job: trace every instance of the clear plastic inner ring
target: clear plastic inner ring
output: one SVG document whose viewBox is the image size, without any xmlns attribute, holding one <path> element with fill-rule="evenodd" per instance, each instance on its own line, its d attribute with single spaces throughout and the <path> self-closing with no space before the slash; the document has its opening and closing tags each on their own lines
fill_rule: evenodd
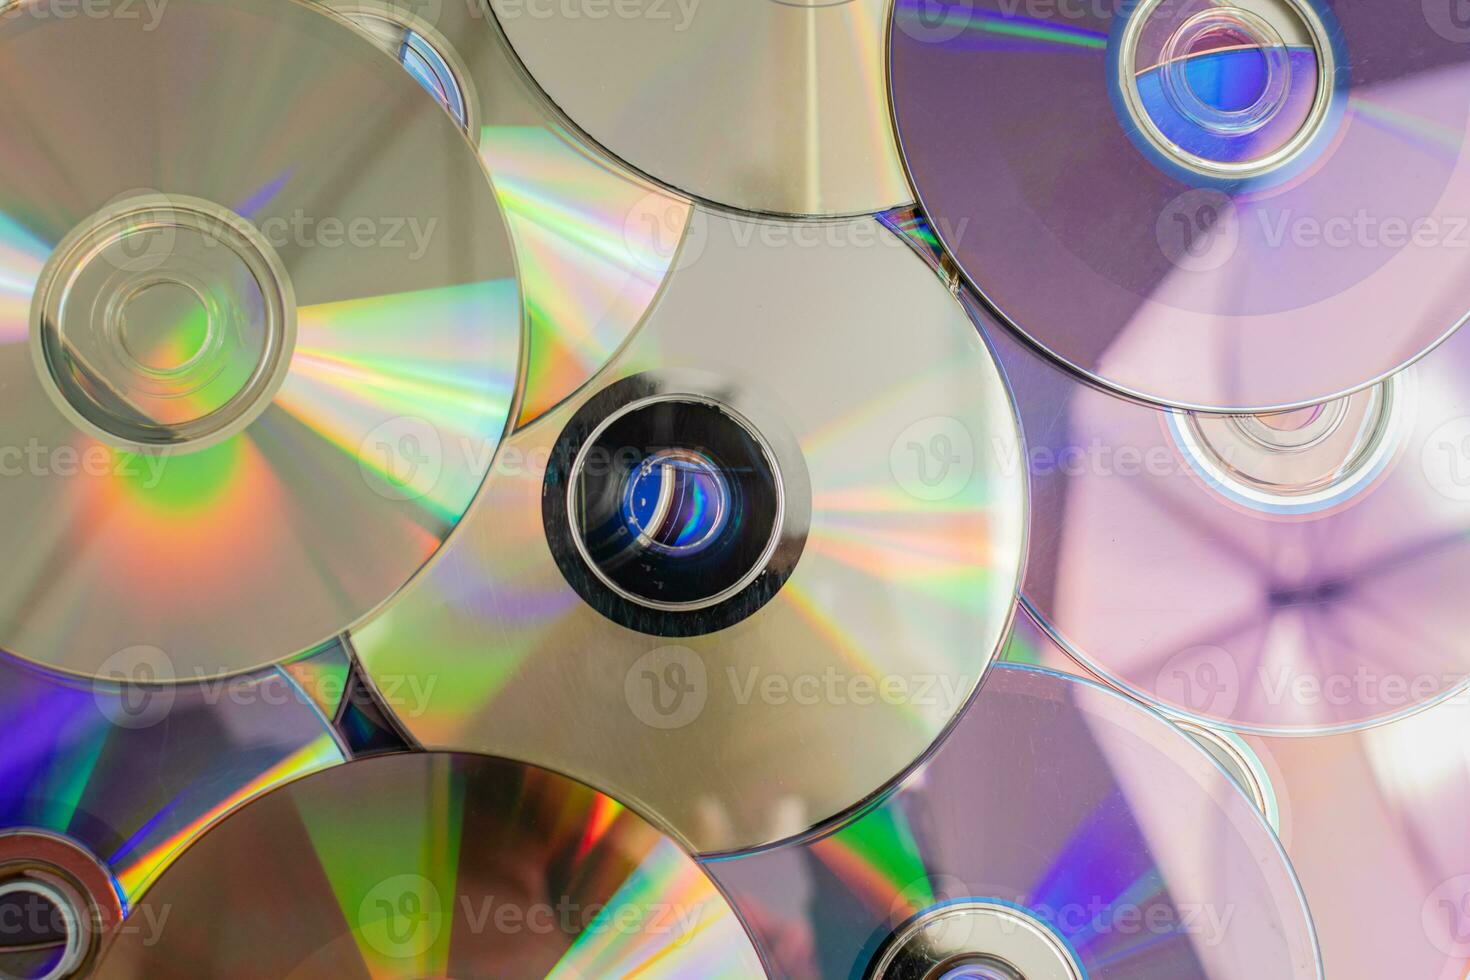
<svg viewBox="0 0 1470 980">
<path fill-rule="evenodd" d="M 1046 924 L 1026 910 L 998 902 L 979 899 L 934 906 L 894 933 L 869 971 L 867 980 L 1064 980 L 1084 980 L 1085 972 L 1063 940 Z"/>
<path fill-rule="evenodd" d="M 1365 486 L 1397 445 L 1405 395 L 1402 375 L 1373 387 L 1320 405 L 1285 413 L 1239 416 L 1192 413 L 1183 414 L 1182 448 L 1215 485 L 1263 506 L 1288 501 L 1326 505 Z"/>
<path fill-rule="evenodd" d="M 295 339 L 296 317 L 294 293 L 283 263 L 265 237 L 244 218 L 221 206 L 193 198 L 145 195 L 118 203 L 81 222 L 56 248 L 39 278 L 32 305 L 32 348 L 40 380 L 59 409 L 81 428 L 105 442 L 126 449 L 212 445 L 242 430 L 270 404 L 288 370 Z"/>
<path fill-rule="evenodd" d="M 1280 111 L 1289 95 L 1292 69 L 1285 41 L 1265 19 L 1241 8 L 1224 8 L 1198 13 L 1179 27 L 1164 50 L 1162 74 L 1164 92 L 1180 114 L 1205 129 L 1220 134 L 1243 134 L 1259 130 Z M 1259 59 L 1259 88 L 1252 91 L 1253 100 L 1243 105 L 1228 92 L 1201 92 L 1190 69 L 1196 57 L 1225 52 L 1246 53 Z"/>
<path fill-rule="evenodd" d="M 1265 175 L 1281 169 L 1313 145 L 1329 120 L 1336 74 L 1335 53 L 1326 25 L 1308 0 L 1240 0 L 1232 4 L 1210 5 L 1201 0 L 1141 0 L 1128 15 L 1114 51 L 1114 65 L 1123 104 L 1135 130 L 1161 156 L 1176 165 L 1216 179 L 1241 179 Z"/>
</svg>

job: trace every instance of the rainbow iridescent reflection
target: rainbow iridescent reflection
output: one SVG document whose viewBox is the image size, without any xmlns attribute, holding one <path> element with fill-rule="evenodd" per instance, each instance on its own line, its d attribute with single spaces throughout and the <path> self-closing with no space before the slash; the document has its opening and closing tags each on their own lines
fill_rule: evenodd
<svg viewBox="0 0 1470 980">
<path fill-rule="evenodd" d="M 807 839 L 757 853 L 709 860 L 705 864 L 750 924 L 778 979 L 863 976 L 891 934 L 917 915 L 949 902 L 984 901 L 1015 910 L 1056 935 L 1090 980 L 1157 976 L 1180 980 L 1313 980 L 1322 976 L 1313 928 L 1293 874 L 1264 819 L 1207 755 L 1159 716 L 1093 683 L 1033 668 L 1003 665 L 994 668 L 973 705 L 936 753 L 870 807 Z M 1005 949 L 977 948 L 971 954 L 1004 958 Z"/>
<path fill-rule="evenodd" d="M 283 668 L 273 668 L 256 675 L 176 685 L 139 681 L 85 681 L 39 669 L 9 656 L 0 656 L 0 730 L 7 732 L 7 749 L 0 761 L 0 831 L 51 831 L 90 851 L 111 874 L 123 910 L 209 825 L 251 798 L 291 779 L 344 762 L 344 754 L 320 708 Z M 158 651 L 141 651 L 130 667 L 140 678 L 159 673 L 152 662 Z M 292 670 L 309 670 L 314 658 L 307 658 Z"/>
<path fill-rule="evenodd" d="M 180 680 L 249 672 L 308 651 L 361 619 L 411 579 L 448 538 L 476 494 L 511 416 L 521 366 L 523 319 L 510 232 L 473 147 L 407 74 L 334 18 L 292 0 L 177 0 L 155 30 L 141 31 L 127 19 L 4 17 L 1 126 L 30 136 L 0 149 L 0 380 L 8 405 L 0 420 L 0 497 L 9 518 L 0 525 L 0 549 L 10 564 L 0 588 L 0 649 L 55 669 L 94 676 L 114 653 L 137 643 L 159 648 Z M 168 89 L 189 97 L 143 97 L 117 74 L 125 65 L 174 65 Z M 54 89 L 42 80 L 61 57 L 73 66 L 71 84 Z M 222 111 L 232 119 L 228 140 L 218 134 Z M 153 134 L 148 152 L 137 152 L 139 133 Z"/>
<path fill-rule="evenodd" d="M 588 787 L 551 773 L 491 757 L 429 753 L 368 758 L 293 783 L 253 803 L 203 837 L 164 875 L 133 912 L 134 922 L 171 908 L 168 928 L 159 936 L 123 929 L 96 974 L 104 980 L 181 980 L 203 974 L 225 980 L 312 975 L 412 980 L 424 977 L 545 977 L 552 980 L 622 977 L 649 980 L 738 980 L 763 975 L 761 963 L 738 919 L 698 865 L 637 815 Z"/>
</svg>

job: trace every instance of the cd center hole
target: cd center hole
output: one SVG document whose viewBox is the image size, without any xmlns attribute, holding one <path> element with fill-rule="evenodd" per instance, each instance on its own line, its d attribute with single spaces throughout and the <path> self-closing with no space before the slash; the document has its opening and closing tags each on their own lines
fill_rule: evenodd
<svg viewBox="0 0 1470 980">
<path fill-rule="evenodd" d="M 632 405 L 604 421 L 589 438 L 571 472 L 569 501 L 573 535 L 584 562 L 602 582 L 625 599 L 660 610 L 706 608 L 740 592 L 765 567 L 779 537 L 784 503 L 779 475 L 770 450 L 752 428 L 722 406 L 690 396 L 657 398 Z"/>
<path fill-rule="evenodd" d="M 190 365 L 202 354 L 208 342 L 211 328 L 209 311 L 203 299 L 190 287 L 180 283 L 164 281 L 145 285 L 127 299 L 120 313 L 120 342 L 130 357 L 143 368 L 157 373 L 175 373 Z"/>
<path fill-rule="evenodd" d="M 966 958 L 961 964 L 943 968 L 932 974 L 933 980 L 1026 980 L 1023 974 L 1009 963 L 989 955 L 980 955 Z"/>
<path fill-rule="evenodd" d="M 69 970 L 70 952 L 77 942 L 75 914 L 61 894 L 39 882 L 15 881 L 0 887 L 0 976 L 22 980 L 52 980 L 65 976 Z"/>
<path fill-rule="evenodd" d="M 1270 42 L 1252 35 L 1244 26 L 1232 23 L 1211 23 L 1199 30 L 1187 43 L 1184 51 L 1185 81 L 1203 104 L 1222 113 L 1241 113 L 1259 104 L 1268 92 L 1271 64 L 1262 49 Z"/>
<path fill-rule="evenodd" d="M 1292 70 L 1288 48 L 1272 24 L 1246 9 L 1208 9 L 1187 20 L 1173 33 L 1161 52 L 1163 89 L 1169 101 L 1184 120 L 1218 136 L 1238 136 L 1259 131 L 1279 113 L 1289 98 Z"/>
<path fill-rule="evenodd" d="M 701 453 L 682 449 L 661 449 L 643 460 L 628 478 L 624 504 L 624 515 L 630 530 L 651 548 L 667 554 L 693 554 L 705 549 L 717 538 L 728 522 L 731 505 L 730 485 L 718 465 Z"/>
</svg>

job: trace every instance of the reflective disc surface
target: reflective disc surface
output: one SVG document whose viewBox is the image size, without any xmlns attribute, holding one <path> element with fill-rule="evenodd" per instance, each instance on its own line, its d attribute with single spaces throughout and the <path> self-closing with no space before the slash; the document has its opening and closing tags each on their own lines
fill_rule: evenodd
<svg viewBox="0 0 1470 980">
<path fill-rule="evenodd" d="M 421 978 L 432 977 L 587 980 L 608 976 L 746 978 L 763 975 L 760 961 L 735 915 L 697 864 L 637 815 L 584 786 L 551 773 L 488 757 L 415 753 L 362 760 L 289 784 L 213 828 L 158 882 L 127 922 L 170 908 L 169 920 L 154 936 L 124 927 L 107 950 L 97 975 L 102 978 L 265 977 Z"/>
<path fill-rule="evenodd" d="M 0 547 L 11 563 L 0 590 L 0 646 L 29 659 L 88 675 L 118 651 L 143 643 L 162 650 L 182 678 L 237 672 L 308 650 L 360 618 L 412 577 L 454 527 L 481 482 L 510 410 L 519 362 L 522 323 L 509 236 L 478 160 L 449 119 L 364 38 L 318 8 L 284 0 L 180 0 L 158 18 L 32 16 L 22 4 L 0 22 L 5 130 L 30 134 L 0 148 L 0 383 L 7 397 L 0 430 L 6 469 Z M 64 83 L 46 79 L 62 60 L 70 66 Z"/>
</svg>

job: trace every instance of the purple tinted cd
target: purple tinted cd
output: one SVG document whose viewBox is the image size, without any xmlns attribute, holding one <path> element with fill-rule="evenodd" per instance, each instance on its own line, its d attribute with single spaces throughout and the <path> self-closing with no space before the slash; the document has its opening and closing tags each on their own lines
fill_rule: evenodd
<svg viewBox="0 0 1470 980">
<path fill-rule="evenodd" d="M 106 664 L 109 679 L 88 680 L 55 672 L 0 654 L 0 730 L 6 734 L 6 750 L 0 761 L 0 977 L 90 977 L 104 936 L 190 844 L 215 820 L 280 783 L 345 762 L 346 753 L 324 712 L 342 688 L 333 648 L 287 665 L 254 673 L 181 684 L 158 684 L 152 679 L 168 674 L 161 650 L 138 646 L 121 652 Z M 145 924 L 150 931 L 163 925 L 155 919 Z"/>
<path fill-rule="evenodd" d="M 962 721 L 927 761 L 873 805 L 798 843 L 706 862 L 753 930 L 775 977 L 926 978 L 1061 980 L 1156 977 L 1172 980 L 1321 977 L 1314 931 L 1295 878 L 1264 818 L 1205 752 L 1156 714 L 1096 684 L 1047 671 L 1005 664 L 994 668 Z"/>
<path fill-rule="evenodd" d="M 896 130 L 917 197 L 962 271 L 1007 322 L 1072 368 L 1113 390 L 1179 408 L 1228 412 L 1278 410 L 1320 403 L 1373 384 L 1424 354 L 1461 324 L 1470 306 L 1470 170 L 1463 156 L 1470 91 L 1470 28 L 1453 0 L 1428 0 L 1412 6 L 1327 0 L 1046 0 L 898 0 L 891 30 L 890 67 Z"/>
</svg>

